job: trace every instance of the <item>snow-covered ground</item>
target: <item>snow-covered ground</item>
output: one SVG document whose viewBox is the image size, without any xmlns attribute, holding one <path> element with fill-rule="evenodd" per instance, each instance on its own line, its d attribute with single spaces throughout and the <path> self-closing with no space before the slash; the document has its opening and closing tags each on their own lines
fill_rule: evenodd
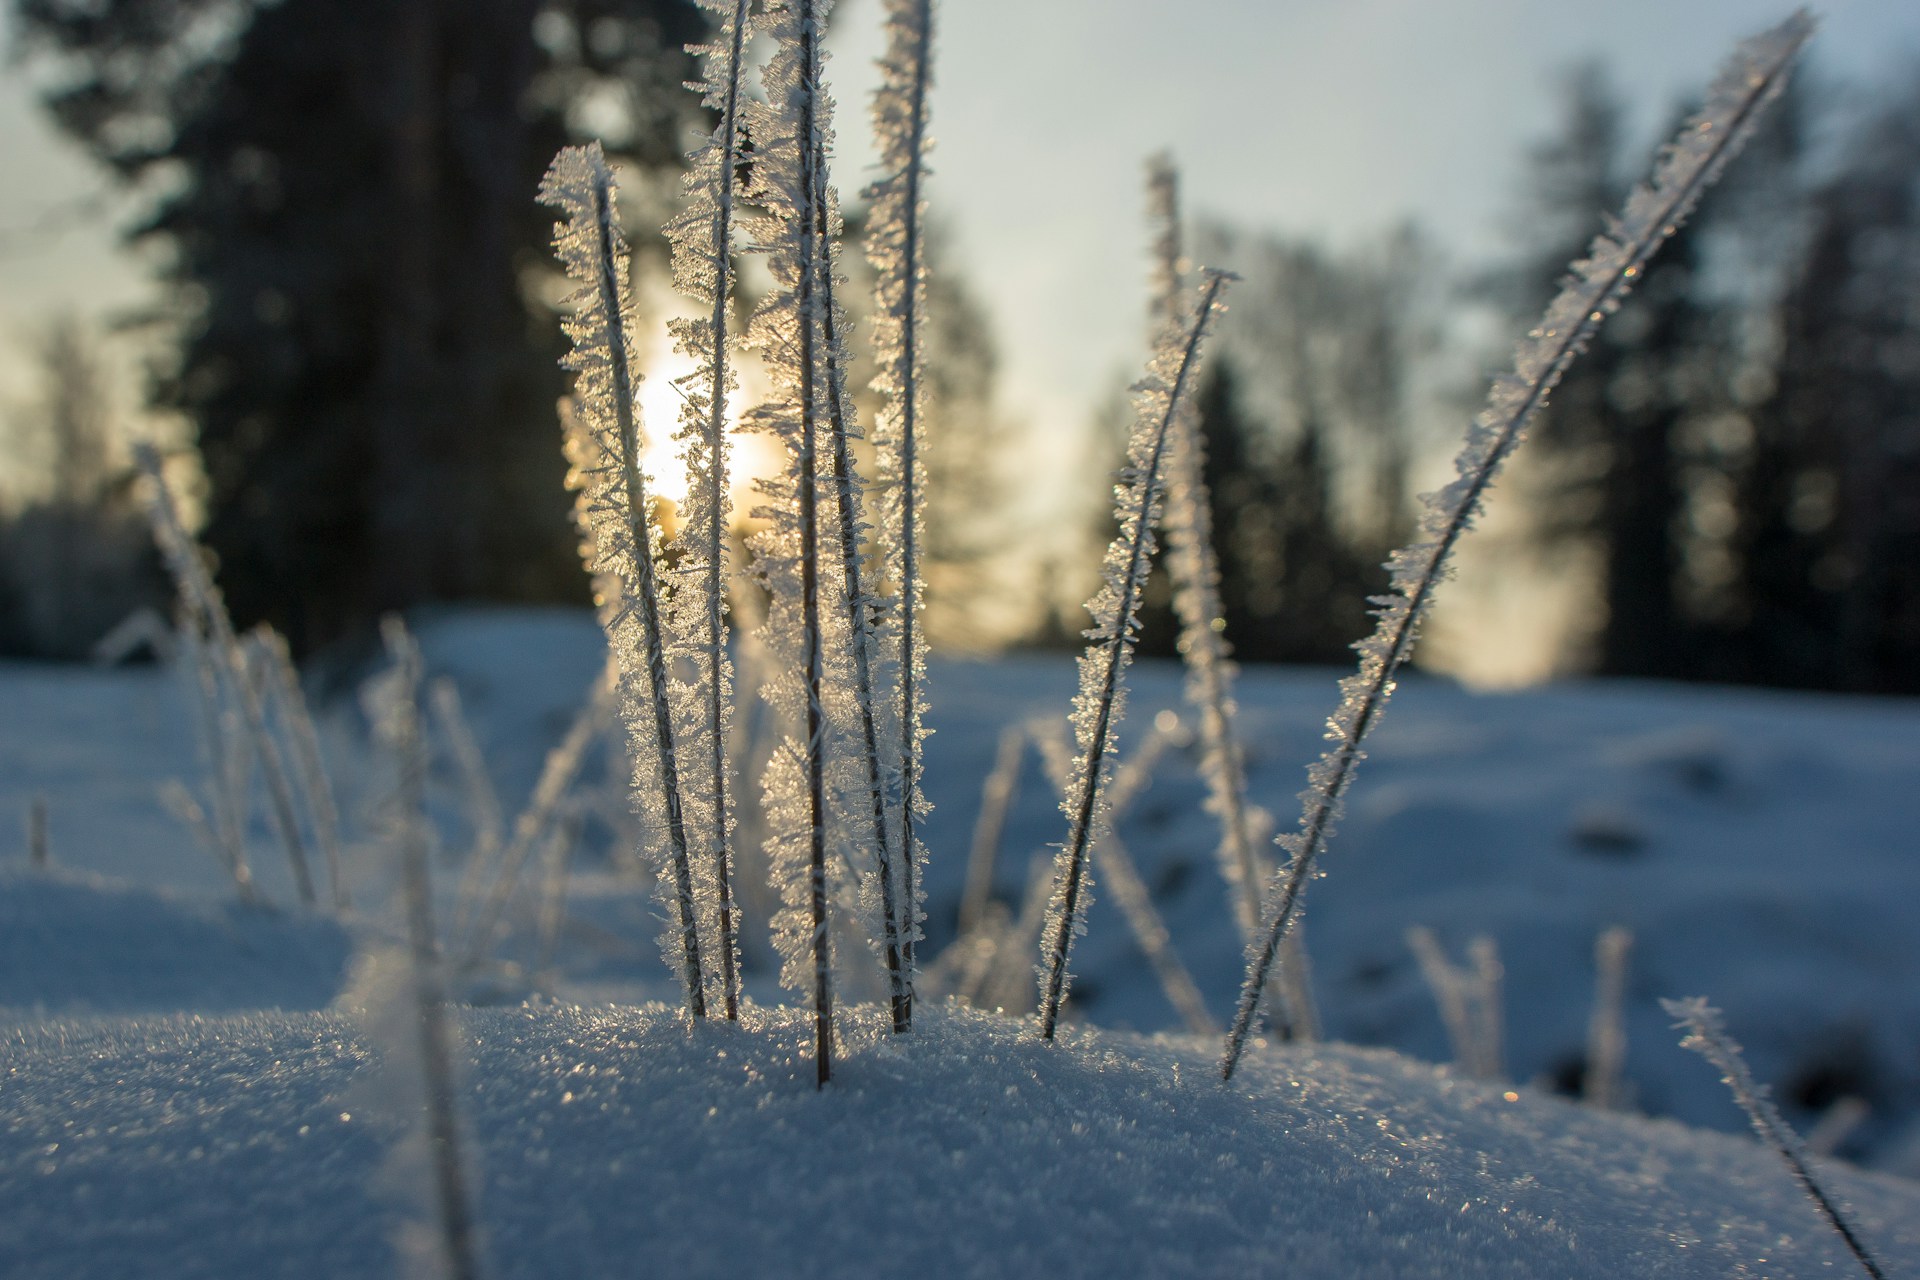
<svg viewBox="0 0 1920 1280">
<path fill-rule="evenodd" d="M 745 1029 L 703 1028 L 689 1040 L 661 1010 L 607 1008 L 672 996 L 648 893 L 614 855 L 608 821 L 588 817 L 554 962 L 558 995 L 584 1005 L 470 1013 L 472 1119 L 483 1146 L 484 1217 L 503 1274 L 596 1274 L 646 1256 L 649 1273 L 835 1272 L 895 1261 L 930 1274 L 1119 1273 L 1798 1275 L 1847 1261 L 1700 1059 L 1680 1051 L 1657 997 L 1708 994 L 1803 1129 L 1842 1096 L 1869 1108 L 1841 1151 L 1879 1169 L 1920 1174 L 1920 871 L 1911 846 L 1920 763 L 1920 704 L 1599 682 L 1488 696 L 1416 676 L 1403 683 L 1306 903 L 1315 995 L 1330 1036 L 1441 1063 L 1452 1053 L 1404 933 L 1425 924 L 1457 958 L 1477 933 L 1495 938 L 1503 960 L 1506 1084 L 1481 1085 L 1377 1049 L 1265 1045 L 1229 1090 L 1213 1082 L 1211 1041 L 1140 1038 L 1181 1024 L 1103 885 L 1074 960 L 1077 1033 L 1050 1050 L 1009 1019 L 938 1010 L 908 1048 L 855 1028 L 836 1088 L 814 1098 L 798 1029 L 772 1013 Z M 352 1022 L 332 1010 L 388 878 L 364 817 L 379 783 L 346 672 L 323 727 L 349 819 L 353 919 L 239 908 L 218 865 L 156 801 L 161 782 L 199 777 L 190 705 L 167 673 L 0 666 L 0 814 L 47 797 L 54 873 L 31 874 L 18 854 L 1 876 L 0 1275 L 362 1274 L 379 1269 L 396 1202 L 379 1181 L 380 1128 L 344 1120 L 366 1052 Z M 601 661 L 596 627 L 585 614 L 454 614 L 421 624 L 431 672 L 456 679 L 510 816 L 581 704 Z M 935 663 L 927 783 L 932 802 L 928 956 L 951 942 L 980 791 L 1005 725 L 1064 714 L 1074 675 L 1065 658 Z M 1242 960 L 1190 749 L 1165 758 L 1119 828 L 1215 1020 L 1230 1014 Z M 1251 671 L 1240 686 L 1254 797 L 1287 822 L 1339 672 Z M 1602 1114 L 1545 1096 L 1578 1083 L 1592 998 L 1594 937 L 1612 924 L 1630 927 L 1627 1076 L 1638 1108 L 1737 1136 Z M 1061 837 L 1064 821 L 1029 751 L 1002 845 L 996 888 L 1017 909 L 1033 854 Z M 1920 1186 L 1840 1174 L 1867 1238 L 1890 1260 L 1920 1253 Z M 448 909 L 467 838 L 455 770 L 443 759 L 434 783 Z M 1127 740 L 1180 703 L 1177 669 L 1139 665 Z M 252 841 L 260 887 L 278 904 L 293 897 L 263 818 Z M 764 1007 L 780 1001 L 765 946 L 748 941 L 749 988 Z M 842 956 L 848 990 L 871 982 L 864 956 Z"/>
</svg>

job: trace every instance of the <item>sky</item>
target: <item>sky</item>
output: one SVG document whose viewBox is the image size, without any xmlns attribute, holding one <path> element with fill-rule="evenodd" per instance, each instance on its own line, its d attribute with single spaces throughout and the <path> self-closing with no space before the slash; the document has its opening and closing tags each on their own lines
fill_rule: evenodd
<svg viewBox="0 0 1920 1280">
<path fill-rule="evenodd" d="M 1042 455 L 1028 470 L 1059 487 L 1035 493 L 1041 505 L 1085 488 L 1073 472 L 1095 404 L 1134 377 L 1139 363 L 1146 266 L 1140 175 L 1145 157 L 1165 148 L 1181 167 L 1188 211 L 1241 226 L 1353 242 L 1415 218 L 1462 264 L 1495 257 L 1519 185 L 1524 147 L 1553 126 L 1556 78 L 1581 57 L 1600 56 L 1636 109 L 1634 124 L 1650 148 L 1675 99 L 1701 89 L 1738 38 L 1781 19 L 1785 6 L 1748 0 L 1470 0 L 952 0 L 939 9 L 931 205 L 950 236 L 953 262 L 988 309 L 1003 357 L 999 394 L 1006 413 L 1028 426 Z M 31 339 L 56 309 L 102 318 L 141 299 L 141 265 L 115 246 L 110 206 L 81 206 L 105 185 L 35 114 L 28 75 L 9 64 L 0 76 L 0 278 L 0 411 L 28 394 Z M 1813 66 L 1827 81 L 1875 81 L 1912 67 L 1920 42 L 1920 5 L 1908 0 L 1837 0 L 1823 7 Z M 849 196 L 873 177 L 865 111 L 880 45 L 878 0 L 842 0 L 831 17 L 832 79 L 840 103 L 837 184 Z"/>
</svg>

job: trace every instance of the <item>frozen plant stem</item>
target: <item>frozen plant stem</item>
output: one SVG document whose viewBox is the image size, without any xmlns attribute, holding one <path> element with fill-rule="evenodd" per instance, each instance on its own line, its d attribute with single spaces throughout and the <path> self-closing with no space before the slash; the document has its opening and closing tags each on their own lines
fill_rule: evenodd
<svg viewBox="0 0 1920 1280">
<path fill-rule="evenodd" d="M 1142 412 L 1130 447 L 1127 480 L 1115 492 L 1120 529 L 1107 553 L 1104 585 L 1088 605 L 1094 624 L 1081 664 L 1081 688 L 1073 710 L 1080 754 L 1063 808 L 1069 820 L 1068 836 L 1057 861 L 1056 886 L 1040 970 L 1039 1028 L 1042 1039 L 1052 1040 L 1068 984 L 1068 960 L 1073 937 L 1082 930 L 1087 856 L 1104 816 L 1101 791 L 1111 768 L 1112 738 L 1123 709 L 1124 673 L 1132 653 L 1139 601 L 1153 550 L 1152 528 L 1161 504 L 1163 460 L 1171 432 L 1194 380 L 1203 339 L 1217 310 L 1227 273 L 1211 272 L 1184 342 L 1170 328 L 1156 354 L 1147 380 L 1139 385 Z"/>
<path fill-rule="evenodd" d="M 1205 448 L 1197 413 L 1190 401 L 1176 421 L 1170 454 L 1166 528 L 1170 546 L 1167 568 L 1174 587 L 1174 604 L 1181 622 L 1179 647 L 1186 673 L 1186 697 L 1198 716 L 1202 773 L 1209 792 L 1207 806 L 1222 824 L 1218 856 L 1244 939 L 1251 939 L 1258 930 L 1260 873 L 1253 832 L 1257 817 L 1248 808 L 1244 756 L 1235 727 L 1234 668 L 1224 634 L 1224 611 L 1219 592 L 1220 574 L 1214 548 L 1210 498 L 1205 479 Z M 1149 162 L 1149 221 L 1154 231 L 1154 316 L 1157 329 L 1177 324 L 1183 311 L 1178 175 L 1169 158 L 1160 155 Z"/>
<path fill-rule="evenodd" d="M 1477 515 L 1494 478 L 1561 377 L 1754 128 L 1760 115 L 1784 85 L 1794 58 L 1812 32 L 1812 19 L 1804 10 L 1741 45 L 1709 91 L 1707 103 L 1660 155 L 1651 184 L 1634 190 L 1622 215 L 1595 241 L 1539 324 L 1518 347 L 1514 371 L 1497 380 L 1456 461 L 1456 480 L 1427 498 L 1415 539 L 1388 561 L 1393 592 L 1379 599 L 1377 628 L 1358 644 L 1360 670 L 1342 682 L 1342 703 L 1328 724 L 1333 746 L 1311 770 L 1299 830 L 1280 841 L 1290 856 L 1268 897 L 1265 925 L 1248 950 L 1248 968 L 1221 1064 L 1222 1079 L 1230 1079 L 1251 1033 L 1269 973 L 1364 751 L 1361 744 L 1383 714 L 1400 664 L 1410 655 L 1433 593 L 1447 572 L 1454 548 Z"/>
<path fill-rule="evenodd" d="M 1586 1102 L 1601 1109 L 1615 1109 L 1624 1105 L 1623 1070 L 1626 1051 L 1626 1032 L 1623 1012 L 1627 959 L 1632 943 L 1632 932 L 1617 925 L 1601 932 L 1595 943 L 1596 980 L 1594 1004 L 1589 1027 L 1587 1057 L 1583 1094 Z"/>
<path fill-rule="evenodd" d="M 825 154 L 816 159 L 814 176 L 822 186 L 817 205 L 822 222 L 819 310 L 823 326 L 832 473 L 835 481 L 838 545 L 846 594 L 854 685 L 880 901 L 884 951 L 894 1032 L 901 1033 L 911 1028 L 911 990 L 903 959 L 893 831 L 887 819 L 886 789 L 875 710 L 872 655 L 877 607 L 864 591 L 860 544 L 859 485 L 853 471 L 850 444 L 850 404 L 844 387 L 845 365 L 837 322 L 831 243 L 824 231 L 828 197 L 824 189 Z"/>
<path fill-rule="evenodd" d="M 726 1019 L 738 1019 L 740 998 L 738 929 L 733 891 L 733 839 L 735 824 L 728 749 L 731 679 L 726 612 L 729 501 L 727 403 L 733 385 L 730 310 L 734 289 L 732 248 L 740 151 L 743 54 L 751 34 L 749 0 L 703 0 L 704 6 L 721 17 L 715 42 L 690 49 L 703 58 L 702 104 L 719 115 L 716 130 L 689 157 L 686 211 L 668 224 L 676 281 L 685 294 L 709 308 L 706 318 L 671 322 L 678 349 L 700 366 L 683 381 L 693 388 L 682 412 L 681 451 L 689 477 L 688 505 L 678 547 L 684 564 L 678 573 L 683 588 L 697 584 L 691 593 L 700 615 L 692 626 L 698 649 L 701 702 L 699 732 L 706 736 L 705 764 L 710 798 L 702 814 L 717 919 L 721 996 Z"/>
<path fill-rule="evenodd" d="M 1761 1140 L 1774 1150 L 1789 1167 L 1790 1172 L 1866 1272 L 1876 1280 L 1885 1280 L 1885 1273 L 1821 1185 L 1802 1154 L 1797 1137 L 1773 1106 L 1767 1088 L 1756 1083 L 1747 1067 L 1739 1045 L 1727 1034 L 1721 1012 L 1699 997 L 1676 1000 L 1662 999 L 1662 1008 L 1676 1020 L 1674 1026 L 1690 1033 L 1681 1042 L 1682 1047 L 1699 1053 L 1718 1068 Z"/>
<path fill-rule="evenodd" d="M 984 782 L 971 844 L 957 927 L 959 937 L 967 937 L 986 919 L 988 906 L 992 900 L 995 867 L 1010 808 L 1016 792 L 1027 733 L 1024 725 L 1012 724 L 1002 729 L 993 766 Z"/>
<path fill-rule="evenodd" d="M 622 284 L 627 252 L 616 226 L 610 169 L 598 144 L 561 150 L 542 183 L 541 200 L 566 212 L 570 220 L 555 232 L 556 249 L 574 279 L 584 287 L 574 297 L 582 309 L 568 327 L 576 348 L 567 363 L 580 373 L 579 395 L 584 416 L 607 464 L 582 479 L 595 531 L 596 557 L 618 577 L 621 594 L 617 610 L 605 619 L 611 646 L 621 657 L 628 681 L 643 690 L 630 698 L 629 728 L 634 728 L 636 769 L 648 768 L 644 789 L 657 795 L 669 845 L 667 858 L 679 932 L 679 959 L 690 1017 L 706 1015 L 703 968 L 670 692 L 652 529 L 641 459 L 642 444 L 633 388 L 633 359 Z M 627 622 L 637 623 L 638 636 L 625 635 Z M 640 646 L 638 655 L 628 651 L 629 638 Z"/>
<path fill-rule="evenodd" d="M 335 912 L 343 912 L 351 906 L 345 884 L 340 848 L 338 807 L 321 749 L 318 734 L 285 637 L 264 623 L 252 632 L 271 666 L 276 698 L 292 749 L 302 795 L 327 872 L 331 899 Z"/>
<path fill-rule="evenodd" d="M 185 530 L 165 480 L 159 454 L 149 443 L 135 446 L 135 460 L 149 483 L 148 514 L 160 550 L 176 582 L 190 627 L 199 629 L 213 648 L 216 667 L 242 712 L 247 733 L 262 766 L 275 824 L 286 850 L 302 905 L 314 906 L 315 892 L 304 844 L 299 829 L 284 760 L 267 727 L 264 706 L 245 653 L 238 640 L 222 596 L 209 573 L 200 550 Z"/>
<path fill-rule="evenodd" d="M 423 1077 L 427 1134 L 434 1172 L 437 1214 L 449 1280 L 476 1280 L 481 1273 L 459 1139 L 450 1033 L 432 920 L 425 800 L 426 750 L 417 711 L 421 664 L 419 649 L 396 617 L 382 624 L 387 651 L 397 667 L 383 731 L 398 762 L 398 840 L 407 923 L 415 1013 Z"/>
<path fill-rule="evenodd" d="M 899 599 L 896 637 L 896 751 L 900 780 L 898 852 L 901 882 L 898 917 L 906 1022 L 911 1020 L 916 945 L 920 924 L 920 868 L 925 856 L 917 829 L 928 808 L 920 787 L 923 727 L 921 691 L 927 649 L 921 622 L 923 587 L 920 553 L 924 476 L 919 427 L 924 386 L 922 375 L 925 298 L 924 195 L 928 92 L 931 78 L 932 0 L 887 0 L 887 47 L 872 109 L 883 177 L 867 189 L 872 211 L 867 250 L 875 272 L 874 344 L 879 370 L 873 385 L 884 401 L 876 432 L 881 480 L 881 538 L 886 554 L 886 575 Z"/>
</svg>

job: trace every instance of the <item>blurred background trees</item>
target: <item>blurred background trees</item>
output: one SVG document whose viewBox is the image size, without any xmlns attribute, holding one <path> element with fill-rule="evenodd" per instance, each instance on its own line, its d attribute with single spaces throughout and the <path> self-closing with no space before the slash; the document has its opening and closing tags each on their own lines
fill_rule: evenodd
<svg viewBox="0 0 1920 1280">
<path fill-rule="evenodd" d="M 551 220 L 530 196 L 556 148 L 591 133 L 603 138 L 641 178 L 677 169 L 689 66 L 680 46 L 703 30 L 689 0 L 16 0 L 23 47 L 62 73 L 46 104 L 58 123 L 126 184 L 154 193 L 150 216 L 128 234 L 155 250 L 164 287 L 153 321 L 171 334 L 173 355 L 154 371 L 151 404 L 191 423 L 207 477 L 205 534 L 237 618 L 271 620 L 302 650 L 366 629 L 379 612 L 438 599 L 584 600 L 552 408 L 565 387 L 546 259 Z"/>
<path fill-rule="evenodd" d="M 671 204 L 693 116 L 682 45 L 703 29 L 689 0 L 13 0 L 21 50 L 48 73 L 47 109 L 148 211 L 127 235 L 148 249 L 160 282 L 148 406 L 187 425 L 204 474 L 205 535 L 239 619 L 274 621 L 303 651 L 364 634 L 383 611 L 432 601 L 583 601 L 552 406 L 564 389 L 546 216 L 529 195 L 560 144 L 598 135 L 625 163 L 627 212 L 650 273 L 662 265 L 647 236 Z M 1575 584 L 1581 612 L 1562 670 L 1838 689 L 1920 691 L 1920 90 L 1873 98 L 1796 90 L 1558 391 L 1512 486 L 1525 518 L 1507 523 L 1500 575 Z M 1473 329 L 1494 314 L 1506 334 L 1529 322 L 1641 171 L 1642 147 L 1600 67 L 1565 75 L 1560 113 L 1531 151 L 1504 263 L 1452 280 L 1439 247 L 1412 230 L 1330 244 L 1196 219 L 1194 257 L 1241 273 L 1200 396 L 1228 637 L 1242 661 L 1346 663 L 1390 550 L 1506 345 Z M 945 644 L 1076 643 L 1116 446 L 1096 439 L 1079 483 L 1097 519 L 1032 501 L 1026 431 L 996 403 L 997 334 L 953 262 L 934 272 L 930 632 Z M 130 609 L 159 598 L 92 384 L 101 380 L 80 330 L 48 328 L 45 394 L 17 417 L 15 434 L 51 478 L 0 518 L 0 648 L 72 657 Z M 1176 634 L 1163 578 L 1150 587 L 1143 650 L 1170 655 Z M 851 245 L 842 261 L 862 302 L 864 265 Z"/>
<path fill-rule="evenodd" d="M 1809 139 L 1836 131 L 1832 110 L 1803 88 L 1794 90 L 1559 389 L 1538 427 L 1528 470 L 1538 550 L 1550 556 L 1580 551 L 1595 575 L 1583 666 L 1599 674 L 1879 691 L 1920 691 L 1920 503 L 1914 499 L 1920 430 L 1920 94 L 1869 104 L 1834 148 L 1814 148 Z M 1570 75 L 1559 130 L 1534 151 L 1525 218 L 1533 243 L 1494 284 L 1515 318 L 1537 315 L 1573 252 L 1601 229 L 1592 209 L 1617 207 L 1627 188 L 1618 105 L 1598 67 Z"/>
</svg>

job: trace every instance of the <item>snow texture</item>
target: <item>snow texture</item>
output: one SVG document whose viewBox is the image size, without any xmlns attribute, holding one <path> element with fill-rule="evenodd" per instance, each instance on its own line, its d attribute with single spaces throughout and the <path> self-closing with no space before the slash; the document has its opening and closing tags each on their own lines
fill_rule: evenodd
<svg viewBox="0 0 1920 1280">
<path fill-rule="evenodd" d="M 1445 577 L 1456 542 L 1471 526 L 1498 472 L 1566 370 L 1750 134 L 1762 113 L 1782 90 L 1795 57 L 1813 31 L 1812 19 L 1803 9 L 1778 26 L 1742 43 L 1710 88 L 1706 102 L 1657 159 L 1651 183 L 1634 189 L 1620 218 L 1611 220 L 1517 352 L 1513 371 L 1495 380 L 1486 407 L 1474 421 L 1455 463 L 1455 481 L 1423 498 L 1424 509 L 1412 541 L 1388 560 L 1392 593 L 1376 598 L 1376 631 L 1356 644 L 1360 669 L 1346 680 L 1326 736 L 1335 744 L 1309 772 L 1300 829 L 1279 839 L 1289 862 L 1269 892 L 1263 929 L 1248 945 L 1247 974 L 1221 1066 L 1230 1078 L 1255 1018 L 1269 970 L 1326 840 L 1330 837 L 1355 770 L 1365 754 L 1361 744 L 1379 719 L 1393 691 L 1395 673 L 1411 652 L 1434 591 Z"/>
<path fill-rule="evenodd" d="M 1250 1059 L 1232 1086 L 1221 1087 L 1204 1041 L 1071 1032 L 1044 1046 L 1023 1026 L 990 1015 L 926 1009 L 910 1039 L 891 1038 L 877 1009 L 848 1020 L 848 1055 L 832 1091 L 814 1094 L 805 1013 L 747 1008 L 740 1026 L 702 1022 L 691 1034 L 673 1009 L 530 1008 L 464 1014 L 466 1106 L 485 1176 L 476 1202 L 499 1277 L 666 1275 L 1195 1276 L 1593 1279 L 1815 1274 L 1851 1263 L 1771 1155 L 1751 1142 L 1488 1087 L 1381 1051 L 1300 1046 Z M 403 1214 L 374 1179 L 399 1126 L 355 1097 L 370 1054 L 355 1021 L 329 1014 L 56 1022 L 12 1031 L 0 1046 L 8 1122 L 0 1139 L 0 1271 L 18 1280 L 387 1274 L 390 1236 Z M 1865 1232 L 1894 1257 L 1920 1251 L 1920 1194 L 1911 1183 L 1834 1168 L 1829 1176 Z"/>
</svg>

